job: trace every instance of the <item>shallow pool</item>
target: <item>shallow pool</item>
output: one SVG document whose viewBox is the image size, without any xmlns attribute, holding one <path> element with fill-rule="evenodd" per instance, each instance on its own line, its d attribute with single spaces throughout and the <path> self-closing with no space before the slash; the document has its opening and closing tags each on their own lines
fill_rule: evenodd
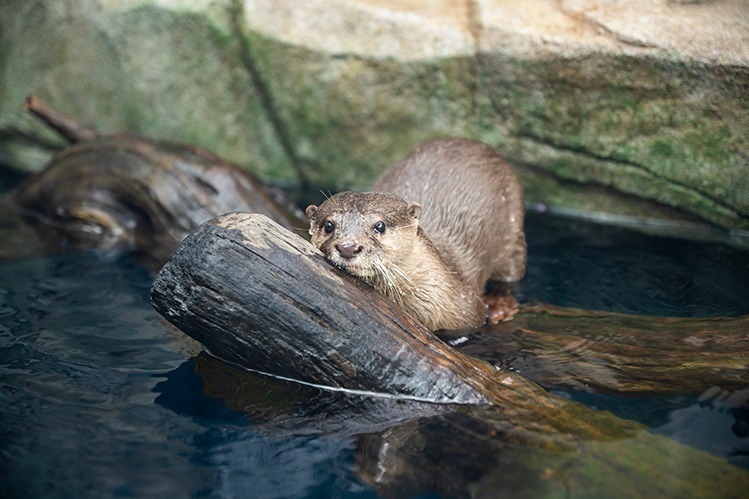
<svg viewBox="0 0 749 499">
<path fill-rule="evenodd" d="M 32 258 L 0 264 L 0 497 L 377 497 L 375 490 L 358 476 L 356 462 L 362 435 L 383 430 L 362 424 L 358 430 L 334 431 L 319 421 L 336 419 L 336 398 L 317 390 L 227 370 L 194 350 L 166 325 L 148 303 L 152 275 L 127 256 L 92 251 L 72 255 Z M 566 306 L 664 316 L 732 316 L 749 314 L 749 252 L 726 245 L 648 236 L 622 229 L 533 213 L 528 218 L 529 268 L 519 291 L 521 298 Z M 556 390 L 558 394 L 645 424 L 654 431 L 723 458 L 749 471 L 749 394 L 722 392 L 716 388 L 709 392 L 637 398 Z M 438 497 L 438 490 L 418 490 L 427 497 Z M 439 428 L 449 441 L 450 427 L 446 424 Z M 454 448 L 456 457 L 471 450 Z M 319 408 L 312 419 L 308 407 Z M 226 390 L 235 391 L 229 403 Z"/>
</svg>

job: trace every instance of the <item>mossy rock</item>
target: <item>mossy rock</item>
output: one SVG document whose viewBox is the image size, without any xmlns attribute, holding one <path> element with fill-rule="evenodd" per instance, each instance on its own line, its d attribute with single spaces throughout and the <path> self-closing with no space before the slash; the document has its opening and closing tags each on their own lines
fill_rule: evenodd
<svg viewBox="0 0 749 499">
<path fill-rule="evenodd" d="M 78 1 L 6 0 L 0 22 L 0 162 L 25 169 L 39 169 L 58 142 L 20 111 L 24 97 L 31 92 L 104 132 L 123 131 L 202 146 L 248 168 L 270 182 L 326 189 L 368 188 L 382 170 L 420 143 L 439 136 L 456 135 L 479 139 L 497 147 L 516 166 L 530 202 L 622 215 L 698 221 L 736 230 L 749 230 L 749 157 L 745 146 L 749 124 L 749 17 L 742 0 L 714 2 L 644 2 L 632 5 L 613 0 L 591 3 L 576 0 L 527 2 L 413 2 L 405 0 L 252 0 L 172 0 Z"/>
</svg>

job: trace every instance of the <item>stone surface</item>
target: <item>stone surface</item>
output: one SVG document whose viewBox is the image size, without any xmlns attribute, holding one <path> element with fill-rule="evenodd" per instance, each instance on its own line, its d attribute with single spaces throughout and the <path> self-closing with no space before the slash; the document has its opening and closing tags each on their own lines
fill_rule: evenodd
<svg viewBox="0 0 749 499">
<path fill-rule="evenodd" d="M 749 230 L 749 0 L 507 0 L 500 2 L 485 0 L 103 0 L 4 0 L 0 25 L 0 160 L 13 166 L 38 168 L 49 149 L 61 143 L 19 110 L 25 94 L 35 92 L 55 106 L 107 131 L 126 131 L 194 143 L 247 166 L 271 182 L 304 183 L 313 188 L 367 188 L 380 171 L 422 141 L 445 134 L 478 138 L 499 148 L 517 168 L 531 201 L 614 214 L 701 220 L 732 229 Z"/>
<path fill-rule="evenodd" d="M 39 0 L 4 0 L 0 22 L 0 131 L 0 159 L 12 165 L 25 162 L 27 137 L 59 145 L 59 140 L 23 112 L 21 106 L 26 95 L 36 93 L 55 107 L 94 125 L 102 132 L 125 131 L 200 145 L 231 159 L 247 164 L 251 161 L 256 172 L 271 177 L 280 176 L 278 169 L 287 170 L 272 161 L 281 155 L 281 147 L 272 127 L 265 118 L 262 103 L 253 88 L 252 80 L 241 62 L 242 43 L 232 32 L 231 16 L 227 2 L 69 0 L 50 2 Z"/>
<path fill-rule="evenodd" d="M 682 5 L 664 2 L 609 2 L 564 1 L 559 8 L 546 2 L 484 2 L 485 24 L 481 31 L 480 94 L 484 100 L 481 138 L 496 145 L 517 164 L 527 165 L 523 172 L 532 198 L 555 204 L 577 204 L 586 209 L 670 216 L 653 206 L 626 201 L 635 196 L 664 204 L 724 226 L 747 228 L 749 209 L 749 158 L 745 148 L 749 127 L 749 2 L 741 1 Z M 604 186 L 619 194 L 591 206 L 581 186 L 585 184 Z M 557 186 L 528 180 L 529 168 L 535 177 L 553 178 Z"/>
</svg>

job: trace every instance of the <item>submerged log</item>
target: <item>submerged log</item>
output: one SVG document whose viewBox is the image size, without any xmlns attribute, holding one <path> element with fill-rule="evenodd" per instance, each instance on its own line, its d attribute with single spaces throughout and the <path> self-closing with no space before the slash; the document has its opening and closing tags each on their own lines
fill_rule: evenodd
<svg viewBox="0 0 749 499">
<path fill-rule="evenodd" d="M 162 314 L 222 358 L 258 370 L 320 385 L 440 401 L 480 403 L 494 400 L 496 390 L 485 385 L 529 379 L 547 388 L 569 387 L 600 392 L 632 393 L 701 392 L 715 385 L 728 390 L 746 386 L 749 363 L 749 338 L 746 333 L 747 318 L 719 319 L 680 319 L 637 317 L 611 313 L 542 307 L 525 307 L 513 321 L 473 331 L 438 333 L 451 347 L 441 342 L 381 295 L 359 281 L 331 267 L 313 246 L 261 217 L 238 214 L 210 221 L 186 241 L 159 275 L 154 286 L 154 304 Z M 526 386 L 530 398 L 535 391 Z"/>
<path fill-rule="evenodd" d="M 253 429 L 273 440 L 316 436 L 327 441 L 333 435 L 335 441 L 354 441 L 356 445 L 355 473 L 383 497 L 412 497 L 436 492 L 440 497 L 530 497 L 562 496 L 607 497 L 614 491 L 624 497 L 731 497 L 749 487 L 749 471 L 732 466 L 722 459 L 642 429 L 632 433 L 632 426 L 618 425 L 624 430 L 601 441 L 580 439 L 574 434 L 556 434 L 530 413 L 522 426 L 509 422 L 501 407 L 433 404 L 363 396 L 312 388 L 257 374 L 227 364 L 202 353 L 178 369 L 194 369 L 203 377 L 205 393 L 248 417 Z M 583 410 L 578 414 L 582 420 L 593 411 Z M 608 423 L 602 418 L 596 424 Z"/>
<path fill-rule="evenodd" d="M 220 214 L 232 211 L 249 211 L 263 214 L 288 228 L 300 225 L 299 210 L 280 192 L 265 185 L 246 171 L 208 151 L 190 145 L 151 140 L 128 134 L 102 135 L 70 117 L 51 108 L 38 98 L 32 96 L 27 99 L 25 107 L 73 144 L 54 156 L 42 172 L 31 176 L 6 196 L 6 202 L 11 204 L 31 221 L 43 240 L 51 247 L 91 248 L 96 247 L 116 247 L 144 253 L 153 258 L 157 265 L 165 261 L 184 237 L 201 223 Z"/>
<path fill-rule="evenodd" d="M 749 386 L 749 317 L 683 318 L 636 316 L 615 313 L 536 305 L 523 307 L 515 320 L 479 330 L 439 332 L 439 336 L 466 354 L 485 360 L 500 369 L 515 371 L 547 388 L 573 388 L 586 391 L 633 394 L 700 393 L 714 386 L 731 391 Z"/>
</svg>

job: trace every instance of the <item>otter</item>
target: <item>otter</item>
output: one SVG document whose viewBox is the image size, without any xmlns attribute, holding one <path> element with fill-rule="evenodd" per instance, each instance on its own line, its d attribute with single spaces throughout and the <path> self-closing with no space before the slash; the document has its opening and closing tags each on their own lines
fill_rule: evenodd
<svg viewBox="0 0 749 499">
<path fill-rule="evenodd" d="M 522 188 L 510 166 L 495 149 L 483 143 L 467 139 L 447 138 L 425 143 L 384 172 L 374 185 L 373 192 L 342 192 L 331 197 L 319 206 L 311 205 L 306 209 L 312 243 L 320 249 L 333 264 L 358 277 L 388 297 L 431 330 L 468 328 L 511 319 L 517 311 L 518 303 L 511 293 L 514 285 L 524 276 L 527 256 L 524 232 L 524 204 Z"/>
</svg>

